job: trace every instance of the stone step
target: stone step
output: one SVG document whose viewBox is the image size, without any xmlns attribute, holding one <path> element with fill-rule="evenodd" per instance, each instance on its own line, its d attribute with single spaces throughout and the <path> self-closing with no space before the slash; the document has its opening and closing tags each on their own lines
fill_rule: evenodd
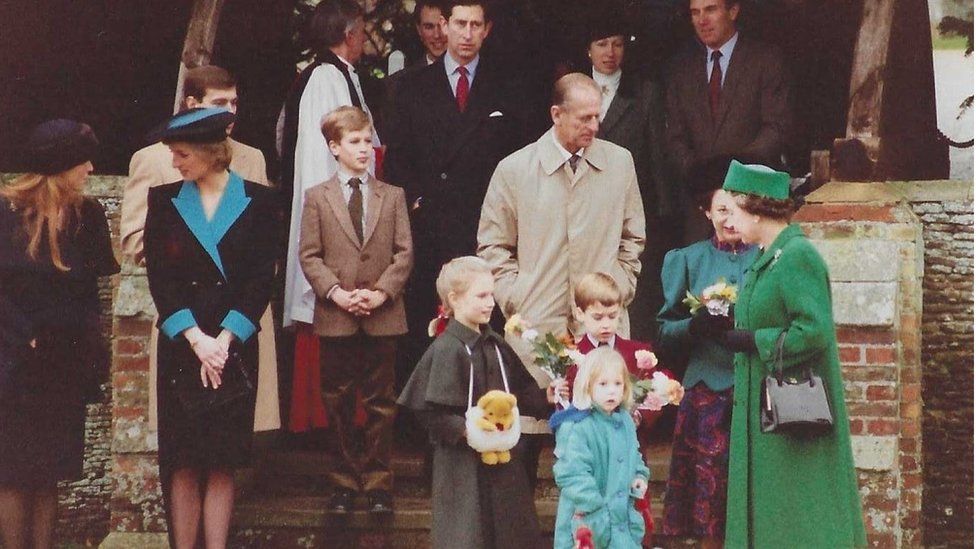
<svg viewBox="0 0 976 549">
<path fill-rule="evenodd" d="M 236 546 L 245 547 L 313 546 L 318 547 L 323 543 L 343 542 L 362 547 L 372 546 L 371 540 L 378 543 L 377 547 L 429 547 L 429 532 L 431 525 L 430 501 L 426 498 L 395 498 L 395 511 L 391 516 L 379 518 L 371 516 L 366 511 L 355 511 L 345 515 L 327 512 L 328 498 L 308 496 L 256 497 L 237 503 L 232 528 Z M 535 502 L 541 529 L 551 539 L 557 507 L 557 500 L 540 500 Z M 652 513 L 656 522 L 660 524 L 662 507 L 659 501 L 652 504 Z M 304 545 L 301 539 L 305 539 L 310 545 Z"/>
</svg>

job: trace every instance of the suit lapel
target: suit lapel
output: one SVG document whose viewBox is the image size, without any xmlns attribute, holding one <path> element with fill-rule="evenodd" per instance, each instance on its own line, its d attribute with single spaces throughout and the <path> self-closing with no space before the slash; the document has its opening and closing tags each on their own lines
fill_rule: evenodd
<svg viewBox="0 0 976 549">
<path fill-rule="evenodd" d="M 340 226 L 353 243 L 361 248 L 362 244 L 357 236 L 351 220 L 347 204 L 343 195 L 337 175 L 325 183 L 325 194 L 327 202 L 329 203 L 338 221 Z"/>
<path fill-rule="evenodd" d="M 386 189 L 382 188 L 378 180 L 371 177 L 368 184 L 369 200 L 367 201 L 366 224 L 364 234 L 363 247 L 368 242 L 376 228 L 386 193 Z"/>
<path fill-rule="evenodd" d="M 207 220 L 203 208 L 199 192 L 195 182 L 185 180 L 178 195 L 171 200 L 177 211 L 197 241 L 209 256 L 222 275 L 226 277 L 217 246 L 219 240 L 215 236 L 212 225 Z"/>
<path fill-rule="evenodd" d="M 601 125 L 600 131 L 601 135 L 605 135 L 610 132 L 625 113 L 635 104 L 635 100 L 628 96 L 622 94 L 619 88 L 610 105 Z"/>
<path fill-rule="evenodd" d="M 229 229 L 237 220 L 252 200 L 246 196 L 243 181 L 240 176 L 230 171 L 230 176 L 223 195 L 210 223 L 212 233 L 217 244 L 221 241 Z"/>
<path fill-rule="evenodd" d="M 484 112 L 486 105 L 491 103 L 492 88 L 495 84 L 491 77 L 490 69 L 482 58 L 475 76 L 468 102 L 466 111 L 462 113 L 458 112 L 455 104 L 454 111 L 458 117 L 456 124 L 460 129 L 449 142 L 449 148 L 444 156 L 442 165 L 449 165 L 455 156 L 468 139 L 486 119 L 489 113 Z M 452 94 L 451 99 L 455 101 Z"/>
<path fill-rule="evenodd" d="M 732 53 L 724 80 L 714 124 L 715 124 L 714 136 L 717 137 L 725 120 L 727 113 L 733 111 L 733 104 L 737 96 L 736 91 L 740 76 L 744 69 L 743 62 L 740 62 L 741 57 L 749 55 L 742 50 L 749 47 L 740 35 L 739 39 Z"/>
</svg>

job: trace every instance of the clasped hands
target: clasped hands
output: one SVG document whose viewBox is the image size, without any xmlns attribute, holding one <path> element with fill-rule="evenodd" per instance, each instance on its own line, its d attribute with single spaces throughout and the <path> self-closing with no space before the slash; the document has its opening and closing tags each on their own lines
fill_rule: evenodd
<svg viewBox="0 0 976 549">
<path fill-rule="evenodd" d="M 209 336 L 197 327 L 193 327 L 184 332 L 186 338 L 195 354 L 201 363 L 200 372 L 201 381 L 204 388 L 211 387 L 216 390 L 221 384 L 221 377 L 224 366 L 229 356 L 229 347 L 233 339 L 233 334 L 227 330 L 223 330 L 215 337 Z"/>
<path fill-rule="evenodd" d="M 546 394 L 547 402 L 551 404 L 557 404 L 561 399 L 568 400 L 570 396 L 570 390 L 567 380 L 562 378 L 557 378 L 552 380 L 546 389 Z"/>
<path fill-rule="evenodd" d="M 356 316 L 361 317 L 369 316 L 373 310 L 381 306 L 388 298 L 386 293 L 380 290 L 358 289 L 347 291 L 337 286 L 332 292 L 331 299 L 338 307 Z"/>
</svg>

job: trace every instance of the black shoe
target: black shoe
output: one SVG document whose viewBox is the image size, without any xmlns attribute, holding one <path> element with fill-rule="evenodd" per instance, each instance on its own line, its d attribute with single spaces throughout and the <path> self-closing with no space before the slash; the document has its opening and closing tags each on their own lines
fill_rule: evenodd
<svg viewBox="0 0 976 549">
<path fill-rule="evenodd" d="M 334 492 L 329 505 L 331 512 L 335 513 L 344 514 L 352 511 L 354 493 L 350 490 L 341 488 L 337 488 Z"/>
<path fill-rule="evenodd" d="M 368 493 L 368 505 L 367 509 L 370 514 L 381 515 L 391 514 L 393 511 L 393 503 L 392 498 L 388 492 L 384 491 L 373 491 Z"/>
</svg>

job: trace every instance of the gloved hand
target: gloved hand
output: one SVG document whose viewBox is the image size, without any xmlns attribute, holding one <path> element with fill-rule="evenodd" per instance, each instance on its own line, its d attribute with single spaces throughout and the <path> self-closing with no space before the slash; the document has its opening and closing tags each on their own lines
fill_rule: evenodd
<svg viewBox="0 0 976 549">
<path fill-rule="evenodd" d="M 737 352 L 742 352 L 746 353 L 758 351 L 755 341 L 755 335 L 753 331 L 740 329 L 733 329 L 725 332 L 722 341 L 723 345 L 730 350 Z"/>
<path fill-rule="evenodd" d="M 719 336 L 733 327 L 732 317 L 720 315 L 713 315 L 706 312 L 702 312 L 691 318 L 689 325 L 689 332 L 692 337 L 697 338 L 711 338 Z"/>
</svg>

